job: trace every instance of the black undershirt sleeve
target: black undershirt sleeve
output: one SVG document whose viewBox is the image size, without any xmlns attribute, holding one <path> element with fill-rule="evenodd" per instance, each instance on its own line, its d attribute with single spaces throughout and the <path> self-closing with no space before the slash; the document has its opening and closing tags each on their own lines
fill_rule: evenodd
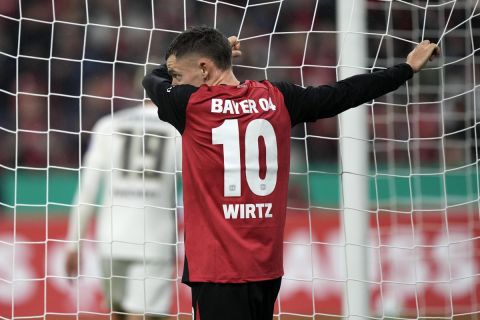
<svg viewBox="0 0 480 320">
<path fill-rule="evenodd" d="M 357 106 L 395 90 L 413 76 L 413 70 L 408 64 L 404 63 L 387 69 L 367 74 L 356 75 L 337 82 L 332 85 L 324 85 L 316 87 L 308 87 L 304 88 L 287 82 L 272 82 L 283 94 L 285 103 L 290 115 L 292 127 L 301 122 L 311 122 L 321 118 L 333 117 L 346 110 Z"/>
<path fill-rule="evenodd" d="M 185 128 L 186 114 L 186 109 L 190 96 L 199 88 L 189 85 L 182 85 L 172 86 L 172 79 L 165 65 L 161 65 L 143 78 L 142 84 L 145 89 L 148 96 L 156 105 L 158 108 L 158 115 L 160 119 L 171 124 L 182 134 Z"/>
</svg>

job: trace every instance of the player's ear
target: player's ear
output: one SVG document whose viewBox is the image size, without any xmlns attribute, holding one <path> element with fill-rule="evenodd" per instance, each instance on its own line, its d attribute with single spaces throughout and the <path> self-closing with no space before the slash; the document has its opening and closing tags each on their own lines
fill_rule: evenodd
<svg viewBox="0 0 480 320">
<path fill-rule="evenodd" d="M 205 59 L 201 59 L 199 62 L 200 69 L 201 75 L 204 81 L 205 81 L 208 79 L 210 68 L 209 61 Z"/>
</svg>

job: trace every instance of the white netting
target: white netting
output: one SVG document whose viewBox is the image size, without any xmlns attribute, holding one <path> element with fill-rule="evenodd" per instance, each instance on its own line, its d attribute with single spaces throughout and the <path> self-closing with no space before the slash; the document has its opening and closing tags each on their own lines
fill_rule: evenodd
<svg viewBox="0 0 480 320">
<path fill-rule="evenodd" d="M 172 38 L 191 24 L 214 25 L 227 35 L 239 35 L 244 55 L 235 62 L 235 73 L 242 79 L 288 80 L 305 86 L 332 83 L 337 77 L 338 63 L 335 1 L 311 0 L 264 1 L 260 0 L 105 0 L 45 1 L 9 0 L 0 2 L 0 64 L 3 75 L 0 81 L 0 262 L 0 318 L 62 318 L 82 314 L 82 318 L 109 317 L 110 311 L 101 305 L 101 278 L 93 233 L 86 236 L 87 250 L 82 258 L 83 270 L 78 281 L 67 281 L 64 270 L 67 218 L 77 186 L 83 155 L 89 142 L 93 125 L 100 117 L 143 102 L 144 94 L 137 75 L 163 61 L 164 51 Z M 367 30 L 361 33 L 368 43 L 367 68 L 381 68 L 403 62 L 413 45 L 423 39 L 440 41 L 442 56 L 398 90 L 367 105 L 369 136 L 369 239 L 365 239 L 369 270 L 369 316 L 373 318 L 406 318 L 477 319 L 480 308 L 479 205 L 477 107 L 478 52 L 480 37 L 480 8 L 477 0 L 452 0 L 374 1 L 366 1 Z M 332 319 L 352 315 L 342 309 L 343 291 L 347 283 L 344 231 L 339 220 L 342 206 L 338 119 L 334 118 L 298 126 L 293 130 L 291 180 L 285 242 L 285 275 L 276 310 L 280 319 Z M 188 318 L 191 311 L 186 288 L 172 281 L 174 288 L 170 312 L 174 318 Z M 182 237 L 180 220 L 177 235 L 178 256 L 176 278 L 181 277 Z M 181 204 L 178 200 L 177 212 L 181 214 Z"/>
</svg>

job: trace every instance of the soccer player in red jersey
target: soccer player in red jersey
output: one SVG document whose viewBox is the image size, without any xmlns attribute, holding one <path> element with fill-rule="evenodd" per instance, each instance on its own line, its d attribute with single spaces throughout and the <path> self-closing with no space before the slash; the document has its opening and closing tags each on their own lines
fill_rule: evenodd
<svg viewBox="0 0 480 320">
<path fill-rule="evenodd" d="M 185 218 L 185 263 L 183 281 L 191 286 L 194 319 L 211 320 L 243 320 L 272 319 L 274 306 L 283 273 L 283 232 L 285 223 L 290 153 L 290 130 L 295 124 L 334 116 L 348 109 L 362 104 L 396 89 L 418 72 L 430 58 L 439 52 L 438 46 L 427 41 L 420 43 L 408 56 L 406 62 L 378 72 L 354 76 L 331 85 L 305 88 L 286 82 L 237 80 L 232 69 L 232 55 L 239 54 L 239 44 L 234 37 L 228 39 L 215 29 L 207 27 L 194 27 L 185 31 L 174 39 L 166 53 L 166 65 L 162 65 L 144 78 L 143 85 L 149 97 L 158 107 L 159 118 L 172 124 L 182 135 L 184 204 Z"/>
</svg>

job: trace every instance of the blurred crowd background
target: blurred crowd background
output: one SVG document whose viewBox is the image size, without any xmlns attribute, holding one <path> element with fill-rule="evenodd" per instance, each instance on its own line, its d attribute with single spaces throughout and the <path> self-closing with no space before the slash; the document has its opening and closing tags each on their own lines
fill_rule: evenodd
<svg viewBox="0 0 480 320">
<path fill-rule="evenodd" d="M 186 27 L 201 24 L 216 26 L 227 35 L 238 35 L 242 41 L 244 55 L 234 63 L 239 78 L 288 80 L 304 86 L 331 83 L 336 80 L 337 52 L 336 13 L 334 0 L 251 1 L 245 11 L 246 0 L 207 1 L 149 0 L 68 0 L 2 0 L 0 4 L 0 112 L 1 164 L 10 168 L 25 166 L 37 168 L 52 166 L 78 168 L 89 139 L 88 132 L 99 117 L 117 110 L 141 103 L 145 96 L 140 83 L 141 76 L 151 67 L 163 61 L 165 49 L 172 38 Z M 369 0 L 367 30 L 369 67 L 384 67 L 403 62 L 414 43 L 426 38 L 434 41 L 441 40 L 442 57 L 426 72 L 412 80 L 419 89 L 409 91 L 404 88 L 379 100 L 378 106 L 369 107 L 372 159 L 380 163 L 397 162 L 409 166 L 446 167 L 474 161 L 476 137 L 474 78 L 480 68 L 475 60 L 480 23 L 478 18 L 469 19 L 474 13 L 474 0 L 457 1 L 454 5 L 441 1 L 430 1 L 426 11 L 424 0 L 414 0 L 410 3 Z M 295 128 L 294 135 L 307 138 L 308 159 L 311 164 L 338 163 L 338 135 L 337 118 L 332 118 Z M 298 150 L 303 157 L 306 150 Z"/>
</svg>

